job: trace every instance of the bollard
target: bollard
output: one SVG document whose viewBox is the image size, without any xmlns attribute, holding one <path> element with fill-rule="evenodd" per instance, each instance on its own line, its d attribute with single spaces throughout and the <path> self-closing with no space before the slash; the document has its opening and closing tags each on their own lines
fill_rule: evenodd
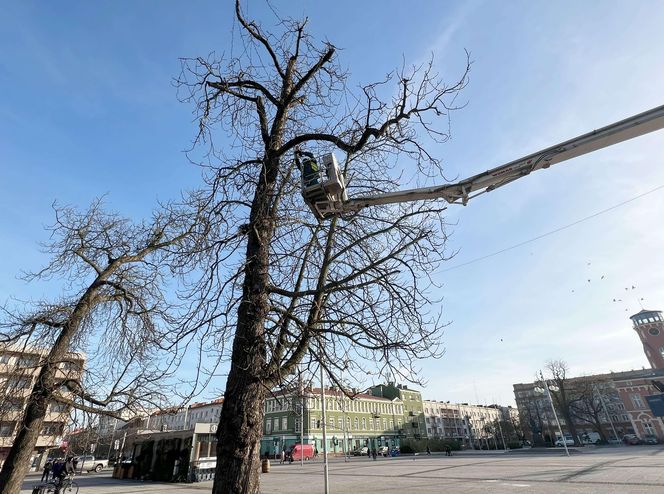
<svg viewBox="0 0 664 494">
<path fill-rule="evenodd" d="M 270 463 L 269 459 L 264 459 L 262 462 L 262 473 L 269 473 L 270 471 Z"/>
</svg>

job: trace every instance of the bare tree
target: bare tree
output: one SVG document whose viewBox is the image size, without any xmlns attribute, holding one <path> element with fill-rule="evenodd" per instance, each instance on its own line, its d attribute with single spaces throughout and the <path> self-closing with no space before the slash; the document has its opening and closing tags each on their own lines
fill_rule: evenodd
<svg viewBox="0 0 664 494">
<path fill-rule="evenodd" d="M 552 399 L 556 408 L 565 421 L 566 427 L 574 440 L 574 444 L 578 446 L 580 445 L 572 408 L 579 400 L 579 394 L 574 381 L 568 377 L 569 371 L 569 366 L 564 360 L 551 360 L 546 363 L 545 369 L 551 377 L 545 377 L 549 387 Z M 540 386 L 546 385 L 540 381 Z"/>
<path fill-rule="evenodd" d="M 607 442 L 607 436 L 602 424 L 605 423 L 608 416 L 608 411 L 605 407 L 605 403 L 611 399 L 611 395 L 615 393 L 609 382 L 602 380 L 597 380 L 590 377 L 586 378 L 579 378 L 575 384 L 577 399 L 572 402 L 570 408 L 572 416 L 581 421 L 590 424 L 599 435 L 603 442 Z"/>
<path fill-rule="evenodd" d="M 236 1 L 236 18 L 242 38 L 240 56 L 185 59 L 178 83 L 183 100 L 193 103 L 200 128 L 195 144 L 206 151 L 207 182 L 214 201 L 211 222 L 217 220 L 210 250 L 190 257 L 204 274 L 189 287 L 193 321 L 207 328 L 208 340 L 222 358 L 231 358 L 219 428 L 215 493 L 259 492 L 258 455 L 264 417 L 264 400 L 272 388 L 285 383 L 299 365 L 310 370 L 321 364 L 333 383 L 344 388 L 343 376 L 389 375 L 417 381 L 416 359 L 441 356 L 440 337 L 444 324 L 431 296 L 434 286 L 429 276 L 446 257 L 444 206 L 436 202 L 373 208 L 327 222 L 317 222 L 302 202 L 293 153 L 301 146 L 316 154 L 333 151 L 340 153 L 350 194 L 391 192 L 408 181 L 443 177 L 441 164 L 424 145 L 444 142 L 448 137 L 448 119 L 458 93 L 466 84 L 469 65 L 462 67 L 456 81 L 448 86 L 436 72 L 433 61 L 414 67 L 403 66 L 380 81 L 351 91 L 332 43 L 317 44 L 305 31 L 307 21 L 283 20 L 273 34 L 244 17 Z"/>
<path fill-rule="evenodd" d="M 545 441 L 544 437 L 545 429 L 545 425 L 539 405 L 539 398 L 533 398 L 533 399 L 525 401 L 519 406 L 520 418 L 520 422 L 522 427 L 522 431 L 526 434 L 530 434 L 533 444 L 537 446 L 543 445 Z"/>
<path fill-rule="evenodd" d="M 45 249 L 51 258 L 47 268 L 26 276 L 27 280 L 45 282 L 52 280 L 63 284 L 63 295 L 56 300 L 31 303 L 15 310 L 5 309 L 0 334 L 0 344 L 38 350 L 39 357 L 33 362 L 34 372 L 29 374 L 31 389 L 22 416 L 17 425 L 17 434 L 0 475 L 0 493 L 17 494 L 28 468 L 28 460 L 35 446 L 49 408 L 55 403 L 92 413 L 113 413 L 124 408 L 137 410 L 160 402 L 166 390 L 162 381 L 168 374 L 177 352 L 172 350 L 167 360 L 157 356 L 176 321 L 171 313 L 172 306 L 165 294 L 165 279 L 178 269 L 177 263 L 166 263 L 169 256 L 177 259 L 181 249 L 194 250 L 191 238 L 200 224 L 195 210 L 173 206 L 165 206 L 156 211 L 149 222 L 134 224 L 117 215 L 104 212 L 98 200 L 87 211 L 79 212 L 69 207 L 55 207 L 56 221 Z M 77 351 L 86 351 L 88 369 L 81 369 L 82 357 Z"/>
</svg>

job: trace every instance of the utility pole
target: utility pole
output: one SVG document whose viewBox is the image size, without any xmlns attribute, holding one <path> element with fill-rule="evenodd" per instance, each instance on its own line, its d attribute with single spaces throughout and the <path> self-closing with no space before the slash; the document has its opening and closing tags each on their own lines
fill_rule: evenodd
<svg viewBox="0 0 664 494">
<path fill-rule="evenodd" d="M 304 391 L 302 379 L 302 374 L 300 369 L 299 378 L 299 382 L 300 404 L 300 435 L 301 439 L 300 444 L 302 449 L 301 460 L 301 466 L 304 467 L 304 447 L 303 449 L 304 441 L 304 431 L 305 409 L 305 404 Z"/>
<path fill-rule="evenodd" d="M 618 435 L 617 433 L 612 419 L 603 397 L 601 391 L 597 388 L 596 383 L 593 383 L 593 388 L 596 393 L 597 393 L 603 408 L 604 412 L 606 415 L 608 419 L 614 434 L 615 439 L 618 439 Z"/>
<path fill-rule="evenodd" d="M 542 371 L 540 369 L 540 376 L 544 385 L 546 393 L 553 411 L 554 417 L 560 433 L 562 443 L 564 447 L 567 456 L 569 457 L 570 455 L 567 445 L 567 442 L 562 429 L 558 416 L 556 412 L 555 407 L 550 391 L 548 383 L 546 379 L 544 379 Z"/>
<path fill-rule="evenodd" d="M 322 411 L 322 426 L 324 466 L 324 494 L 329 494 L 329 474 L 328 467 L 327 444 L 327 425 L 325 391 L 324 374 L 324 370 L 321 357 L 320 364 L 321 399 Z"/>
<path fill-rule="evenodd" d="M 498 420 L 498 425 L 500 433 L 502 440 L 503 445 L 503 449 L 506 451 L 508 450 L 503 431 L 500 418 Z M 500 410 L 501 412 L 501 417 L 502 415 L 502 410 Z M 509 410 L 508 413 L 509 415 Z"/>
</svg>

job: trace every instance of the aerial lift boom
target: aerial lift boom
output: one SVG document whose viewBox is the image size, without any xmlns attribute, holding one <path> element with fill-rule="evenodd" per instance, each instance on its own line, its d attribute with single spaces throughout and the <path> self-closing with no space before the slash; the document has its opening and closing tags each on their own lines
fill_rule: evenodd
<svg viewBox="0 0 664 494">
<path fill-rule="evenodd" d="M 322 219 L 341 214 L 347 214 L 370 206 L 435 199 L 442 199 L 451 204 L 461 204 L 466 205 L 469 199 L 507 184 L 540 169 L 664 128 L 664 105 L 663 105 L 545 149 L 486 171 L 455 183 L 379 194 L 347 198 L 343 177 L 339 171 L 336 158 L 331 154 L 324 155 L 321 159 L 323 166 L 320 177 L 312 187 L 310 177 L 306 183 L 304 175 L 302 191 L 304 199 L 317 217 Z"/>
</svg>

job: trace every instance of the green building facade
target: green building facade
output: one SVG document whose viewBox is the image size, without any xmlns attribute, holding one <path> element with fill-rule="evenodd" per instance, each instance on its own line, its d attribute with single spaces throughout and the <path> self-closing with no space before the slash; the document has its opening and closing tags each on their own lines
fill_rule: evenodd
<svg viewBox="0 0 664 494">
<path fill-rule="evenodd" d="M 403 438 L 424 439 L 428 438 L 427 433 L 422 396 L 419 391 L 408 389 L 407 385 L 396 385 L 393 383 L 388 383 L 375 386 L 371 388 L 371 394 L 377 397 L 384 397 L 390 399 L 397 399 L 402 403 L 404 420 L 401 434 Z"/>
<path fill-rule="evenodd" d="M 404 438 L 421 438 L 426 436 L 421 394 L 404 386 L 390 384 L 372 387 L 368 393 L 355 393 L 351 399 L 336 388 L 325 389 L 327 447 L 330 454 L 349 454 L 364 447 L 375 448 L 386 446 L 391 449 L 399 446 Z M 323 422 L 321 388 L 309 388 L 299 392 L 298 390 L 276 393 L 266 401 L 266 406 L 261 445 L 261 455 L 278 456 L 281 451 L 296 443 L 311 444 L 322 454 L 323 448 Z"/>
</svg>

